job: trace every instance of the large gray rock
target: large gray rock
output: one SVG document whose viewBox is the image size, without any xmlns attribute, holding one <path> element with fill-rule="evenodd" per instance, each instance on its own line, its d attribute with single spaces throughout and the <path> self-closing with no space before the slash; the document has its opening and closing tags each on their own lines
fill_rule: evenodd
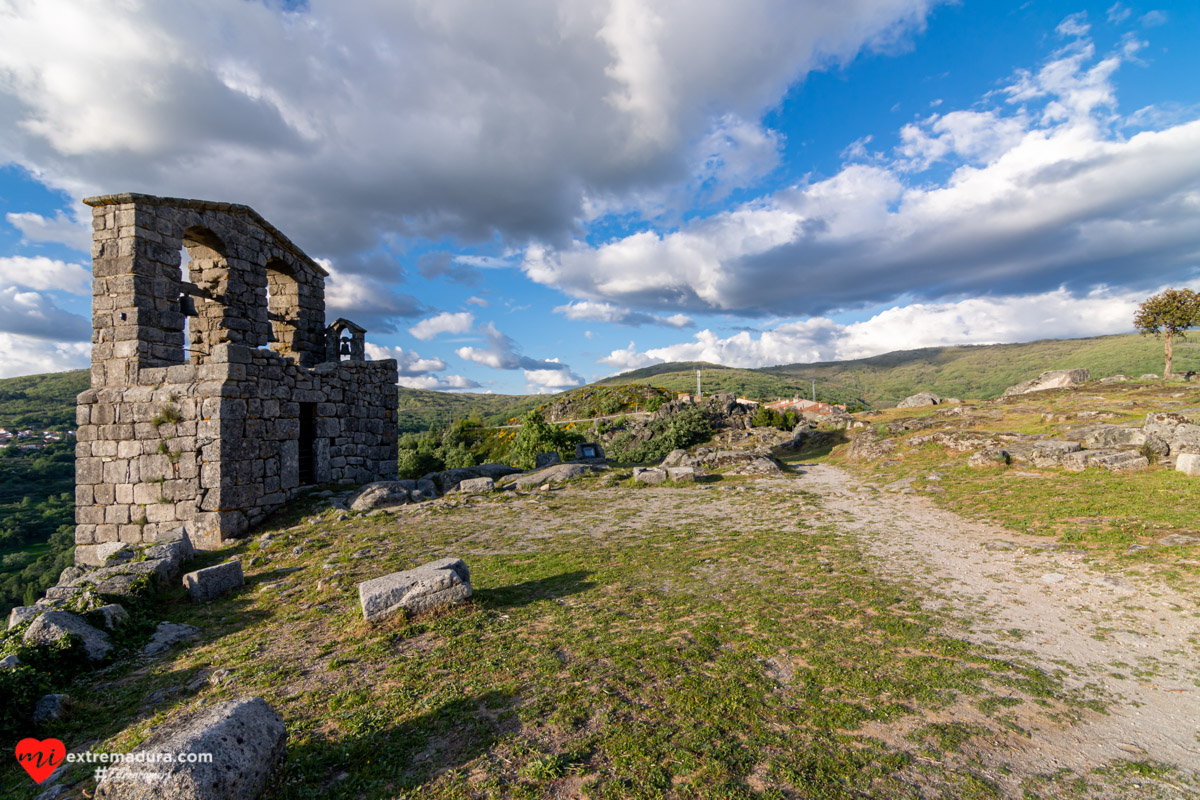
<svg viewBox="0 0 1200 800">
<path fill-rule="evenodd" d="M 286 754 L 286 729 L 282 720 L 262 698 L 253 697 L 218 703 L 158 727 L 125 762 L 97 785 L 94 797 L 100 800 L 248 800 L 262 791 L 271 775 L 282 763 Z M 151 761 L 157 753 L 188 754 L 212 754 L 210 764 L 176 760 L 169 763 Z M 138 754 L 145 754 L 141 762 L 137 761 Z"/>
<path fill-rule="evenodd" d="M 665 482 L 670 478 L 667 469 L 654 467 L 650 468 L 636 467 L 633 470 L 633 480 L 637 483 L 642 483 L 652 485 L 657 485 Z"/>
<path fill-rule="evenodd" d="M 406 504 L 411 500 L 410 493 L 415 487 L 415 481 L 407 480 L 405 481 L 385 481 L 372 483 L 365 486 L 352 498 L 349 508 L 354 511 L 366 511 L 379 508 L 388 508 Z"/>
<path fill-rule="evenodd" d="M 226 562 L 188 573 L 183 576 L 183 584 L 193 602 L 205 602 L 210 601 L 244 585 L 244 579 L 241 562 L 237 560 L 231 560 Z"/>
<path fill-rule="evenodd" d="M 1091 378 L 1088 369 L 1070 369 L 1043 372 L 1037 378 L 1009 387 L 1002 396 L 1006 397 L 1044 390 L 1068 388 L 1084 384 Z"/>
<path fill-rule="evenodd" d="M 0 669 L 14 669 L 21 664 L 20 658 L 15 654 L 11 654 L 0 659 Z"/>
<path fill-rule="evenodd" d="M 522 473 L 520 469 L 508 465 L 495 463 L 488 463 L 469 468 L 480 477 L 487 477 L 496 480 L 510 475 Z"/>
<path fill-rule="evenodd" d="M 398 572 L 358 584 L 361 608 L 365 620 L 369 622 L 377 621 L 399 612 L 415 613 L 463 601 L 472 595 L 469 571 L 462 559 L 444 558 L 410 570 Z"/>
<path fill-rule="evenodd" d="M 941 402 L 941 398 L 935 394 L 927 392 L 922 392 L 908 397 L 901 401 L 896 408 L 910 408 L 937 405 Z"/>
<path fill-rule="evenodd" d="M 898 445 L 894 439 L 881 437 L 872 430 L 866 429 L 856 435 L 851 441 L 846 457 L 850 462 L 865 462 L 874 461 L 894 451 Z"/>
<path fill-rule="evenodd" d="M 84 651 L 89 659 L 96 661 L 104 659 L 112 649 L 111 641 L 104 632 L 90 625 L 80 617 L 65 611 L 51 610 L 37 617 L 23 635 L 23 642 L 34 644 L 51 644 L 71 635 L 78 636 L 81 640 Z"/>
<path fill-rule="evenodd" d="M 1180 455 L 1176 461 L 1176 470 L 1185 474 L 1191 477 L 1200 477 L 1200 454 L 1194 454 L 1190 453 Z"/>
<path fill-rule="evenodd" d="M 477 478 L 472 478 L 461 481 L 458 485 L 456 491 L 461 493 L 474 494 L 480 494 L 492 492 L 495 488 L 495 481 L 489 477 L 481 477 Z"/>
</svg>

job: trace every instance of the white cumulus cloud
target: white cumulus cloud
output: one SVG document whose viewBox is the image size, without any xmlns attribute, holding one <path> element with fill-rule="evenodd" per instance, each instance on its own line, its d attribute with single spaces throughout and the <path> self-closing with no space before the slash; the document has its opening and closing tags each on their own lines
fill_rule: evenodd
<svg viewBox="0 0 1200 800">
<path fill-rule="evenodd" d="M 409 328 L 409 333 L 418 339 L 426 341 L 444 333 L 460 334 L 469 332 L 474 324 L 474 315 L 468 312 L 453 313 L 449 312 L 443 312 L 431 317 L 420 321 L 415 325 Z"/>
</svg>

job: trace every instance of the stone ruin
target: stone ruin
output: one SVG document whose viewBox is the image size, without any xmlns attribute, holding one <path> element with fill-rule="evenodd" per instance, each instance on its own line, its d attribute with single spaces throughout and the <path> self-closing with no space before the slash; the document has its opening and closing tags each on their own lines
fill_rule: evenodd
<svg viewBox="0 0 1200 800">
<path fill-rule="evenodd" d="M 324 316 L 324 280 L 328 273 L 261 216 L 247 206 L 130 194 L 86 198 L 93 211 L 93 344 L 90 388 L 77 397 L 76 522 L 77 563 L 86 561 L 97 546 L 112 542 L 144 544 L 182 527 L 195 547 L 209 549 L 242 534 L 307 485 L 331 482 L 350 484 L 397 478 L 397 361 L 366 361 L 362 328 L 342 318 L 326 328 Z"/>
</svg>

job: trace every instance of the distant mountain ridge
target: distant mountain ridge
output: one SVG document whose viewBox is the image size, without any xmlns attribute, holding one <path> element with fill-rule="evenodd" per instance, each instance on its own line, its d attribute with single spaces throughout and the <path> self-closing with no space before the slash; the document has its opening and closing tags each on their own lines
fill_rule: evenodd
<svg viewBox="0 0 1200 800">
<path fill-rule="evenodd" d="M 729 391 L 755 399 L 812 394 L 814 385 L 818 399 L 863 407 L 893 405 L 905 397 L 923 391 L 969 399 L 998 397 L 1006 388 L 1051 369 L 1088 368 L 1096 379 L 1121 372 L 1135 378 L 1144 373 L 1162 374 L 1163 344 L 1154 338 L 1131 334 L 1077 339 L 1052 339 L 1016 344 L 950 346 L 898 351 L 861 359 L 743 369 L 696 361 L 657 364 L 604 378 L 588 386 L 608 386 L 641 383 L 686 393 L 696 390 L 696 370 L 700 369 L 703 392 Z M 556 395 L 501 395 L 441 392 L 400 388 L 399 394 L 401 432 L 419 432 L 473 415 L 496 424 L 583 387 Z M 0 427 L 59 427 L 73 425 L 75 395 L 88 387 L 88 371 L 76 371 L 0 379 Z M 1200 370 L 1200 340 L 1176 342 L 1176 371 Z"/>
</svg>

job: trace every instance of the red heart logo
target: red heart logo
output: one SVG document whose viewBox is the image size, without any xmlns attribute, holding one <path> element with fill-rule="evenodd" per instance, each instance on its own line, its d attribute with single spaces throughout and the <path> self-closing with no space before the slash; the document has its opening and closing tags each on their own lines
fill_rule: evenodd
<svg viewBox="0 0 1200 800">
<path fill-rule="evenodd" d="M 59 739 L 49 739 L 42 741 L 32 738 L 27 738 L 20 741 L 16 747 L 16 756 L 18 761 L 25 769 L 37 784 L 41 784 L 65 760 L 66 750 L 64 745 Z"/>
</svg>

